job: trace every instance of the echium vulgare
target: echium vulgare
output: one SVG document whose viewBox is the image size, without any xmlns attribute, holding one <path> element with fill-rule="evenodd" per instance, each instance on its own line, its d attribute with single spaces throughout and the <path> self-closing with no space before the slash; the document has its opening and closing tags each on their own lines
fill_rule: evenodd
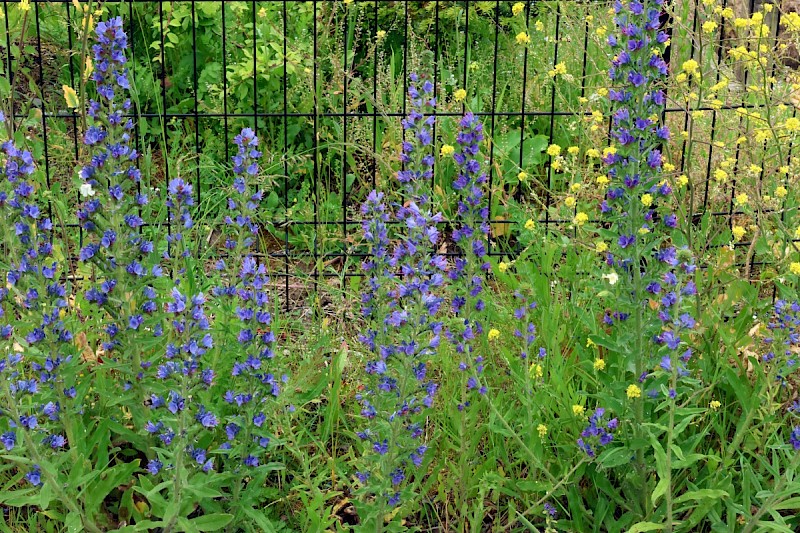
<svg viewBox="0 0 800 533">
<path fill-rule="evenodd" d="M 603 161 L 607 165 L 608 185 L 601 207 L 602 217 L 611 227 L 606 233 L 611 243 L 605 259 L 614 279 L 618 279 L 615 290 L 618 296 L 616 308 L 605 314 L 604 321 L 612 330 L 624 352 L 623 360 L 615 362 L 620 379 L 628 369 L 634 370 L 637 378 L 645 379 L 648 369 L 654 369 L 661 358 L 659 351 L 645 347 L 646 339 L 655 339 L 658 346 L 667 345 L 670 350 L 677 350 L 676 342 L 670 337 L 676 328 L 685 328 L 691 323 L 682 312 L 676 312 L 674 299 L 663 300 L 662 308 L 653 313 L 647 310 L 657 306 L 661 288 L 670 293 L 675 286 L 686 284 L 682 291 L 686 294 L 693 292 L 692 278 L 695 270 L 690 250 L 678 249 L 672 244 L 673 230 L 679 224 L 671 203 L 672 187 L 662 172 L 662 146 L 669 138 L 669 129 L 660 121 L 666 100 L 663 81 L 667 74 L 667 66 L 662 56 L 668 37 L 661 27 L 660 16 L 664 0 L 615 2 L 616 31 L 607 39 L 614 54 L 609 74 L 613 87 L 609 90 L 612 118 L 611 144 L 604 152 Z M 668 323 L 672 331 L 662 332 L 662 327 Z M 614 327 L 625 321 L 625 327 Z M 675 323 L 682 316 L 684 322 Z"/>
<path fill-rule="evenodd" d="M 90 99 L 87 112 L 89 123 L 83 139 L 85 164 L 80 170 L 82 203 L 77 213 L 83 236 L 79 257 L 83 270 L 91 275 L 84 298 L 102 310 L 105 336 L 103 360 L 107 369 L 119 373 L 113 380 L 123 384 L 124 389 L 132 391 L 134 417 L 141 419 L 139 409 L 142 393 L 139 386 L 144 363 L 136 340 L 160 332 L 147 322 L 156 310 L 154 280 L 163 274 L 154 250 L 154 243 L 146 237 L 142 215 L 149 202 L 148 191 L 142 182 L 137 163 L 138 154 L 131 142 L 135 124 L 127 116 L 133 108 L 128 94 L 130 84 L 126 55 L 128 44 L 121 17 L 97 23 L 93 48 L 94 69 L 91 78 L 95 84 L 97 97 Z"/>
<path fill-rule="evenodd" d="M 64 493 L 67 457 L 63 455 L 80 438 L 71 422 L 81 407 L 82 396 L 76 389 L 80 363 L 70 326 L 72 315 L 68 301 L 68 288 L 64 283 L 63 265 L 57 261 L 52 242 L 53 225 L 36 191 L 44 181 L 30 151 L 18 149 L 14 141 L 9 140 L 0 145 L 0 174 L 4 178 L 0 190 L 0 213 L 10 231 L 5 232 L 3 244 L 5 252 L 2 262 L 4 282 L 0 292 L 0 446 L 7 460 L 15 463 L 27 482 L 35 487 L 46 485 L 51 498 L 65 499 L 69 510 L 84 518 L 79 506 Z"/>
<path fill-rule="evenodd" d="M 458 145 L 453 154 L 453 158 L 457 166 L 456 174 L 451 186 L 457 194 L 457 208 L 453 222 L 452 237 L 463 255 L 454 259 L 454 267 L 448 272 L 453 296 L 451 306 L 455 319 L 446 332 L 448 339 L 453 343 L 460 358 L 459 369 L 466 374 L 466 391 L 458 407 L 460 411 L 470 404 L 469 393 L 485 394 L 487 388 L 480 380 L 485 364 L 485 357 L 476 351 L 476 343 L 483 331 L 482 317 L 485 309 L 485 302 L 482 295 L 484 288 L 484 274 L 491 268 L 486 256 L 489 228 L 488 218 L 489 210 L 486 198 L 487 175 L 482 169 L 480 161 L 480 144 L 484 138 L 482 123 L 473 113 L 466 113 L 460 120 L 456 140 Z"/>
<path fill-rule="evenodd" d="M 363 264 L 368 286 L 362 297 L 362 312 L 369 327 L 359 338 L 370 352 L 366 365 L 367 383 L 358 397 L 366 427 L 357 433 L 365 443 L 365 451 L 357 477 L 365 487 L 364 506 L 373 502 L 379 529 L 383 526 L 383 509 L 399 505 L 411 496 L 410 481 L 419 476 L 427 448 L 424 425 L 426 414 L 432 406 L 438 386 L 428 375 L 428 361 L 437 354 L 443 327 L 437 316 L 443 301 L 442 293 L 445 282 L 446 260 L 438 253 L 440 213 L 434 213 L 430 192 L 430 182 L 433 176 L 432 129 L 435 117 L 427 114 L 435 107 L 432 82 L 411 73 L 408 94 L 411 110 L 403 121 L 404 137 L 400 159 L 403 168 L 396 175 L 402 197 L 387 207 L 382 193 L 373 190 L 362 207 L 364 235 L 370 247 L 370 256 Z M 387 228 L 392 220 L 397 221 L 398 234 L 395 242 L 391 243 Z"/>
</svg>

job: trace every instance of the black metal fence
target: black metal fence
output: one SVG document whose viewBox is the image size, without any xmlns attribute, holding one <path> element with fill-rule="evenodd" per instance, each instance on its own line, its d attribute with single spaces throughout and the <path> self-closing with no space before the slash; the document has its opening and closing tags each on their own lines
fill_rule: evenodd
<svg viewBox="0 0 800 533">
<path fill-rule="evenodd" d="M 420 68 L 434 77 L 437 98 L 445 103 L 436 114 L 444 120 L 462 115 L 466 105 L 482 118 L 491 143 L 486 154 L 491 194 L 521 200 L 532 194 L 541 204 L 536 219 L 547 228 L 571 223 L 569 218 L 554 216 L 552 193 L 563 189 L 564 178 L 554 172 L 541 147 L 558 142 L 592 116 L 592 82 L 601 79 L 609 56 L 592 19 L 603 17 L 611 3 L 596 1 L 419 1 L 355 0 L 351 2 L 314 0 L 228 1 L 224 0 L 93 2 L 66 0 L 31 0 L 26 13 L 17 1 L 2 0 L 5 75 L 16 97 L 10 117 L 17 125 L 23 120 L 24 100 L 41 112 L 41 132 L 48 189 L 61 182 L 61 190 L 70 191 L 71 176 L 81 156 L 79 115 L 64 106 L 60 86 L 81 87 L 82 9 L 124 16 L 129 34 L 131 74 L 136 86 L 135 115 L 139 121 L 138 150 L 146 155 L 152 183 L 157 186 L 177 175 L 192 177 L 199 207 L 212 211 L 224 196 L 225 169 L 218 161 L 229 161 L 232 139 L 240 126 L 252 126 L 267 146 L 272 205 L 266 214 L 270 237 L 264 250 L 271 259 L 271 276 L 280 281 L 287 304 L 295 280 L 358 276 L 360 259 L 358 205 L 366 189 L 387 184 L 400 121 L 406 110 L 405 88 L 410 70 Z M 716 147 L 710 142 L 702 154 L 705 163 L 693 219 L 710 210 L 729 226 L 737 213 L 733 200 L 735 185 L 721 209 L 708 194 Z M 694 108 L 710 113 L 710 140 L 716 139 L 720 114 L 748 104 L 728 101 L 724 106 Z M 687 32 L 699 31 L 698 2 L 687 0 L 677 8 L 694 18 L 681 20 Z M 694 39 L 687 38 L 673 53 L 672 65 L 698 55 Z M 674 125 L 689 124 L 687 106 L 670 104 L 664 114 Z M 508 178 L 521 168 L 536 176 L 540 187 L 528 189 Z M 679 140 L 672 149 L 677 172 L 699 160 L 688 160 Z M 492 195 L 490 217 L 495 225 L 518 222 L 505 216 Z M 25 38 L 15 42 L 14 27 L 26 15 L 31 23 Z M 566 62 L 575 83 L 565 83 L 565 76 L 542 74 Z M 459 103 L 451 97 L 455 88 L 464 88 L 472 98 Z M 533 42 L 517 47 L 515 32 L 525 30 Z M 718 63 L 723 62 L 724 21 L 717 40 Z M 511 248 L 493 243 L 490 254 L 508 254 Z M 665 12 L 662 22 L 672 31 Z"/>
</svg>

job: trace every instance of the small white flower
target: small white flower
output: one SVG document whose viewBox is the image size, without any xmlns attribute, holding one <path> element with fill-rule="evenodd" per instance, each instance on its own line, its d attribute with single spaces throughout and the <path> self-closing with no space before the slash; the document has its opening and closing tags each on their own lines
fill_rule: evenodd
<svg viewBox="0 0 800 533">
<path fill-rule="evenodd" d="M 95 191 L 90 183 L 85 183 L 80 186 L 79 191 L 81 196 L 84 197 L 90 197 L 95 195 Z"/>
<path fill-rule="evenodd" d="M 616 272 L 612 272 L 609 274 L 604 274 L 603 273 L 602 278 L 607 280 L 611 286 L 618 282 L 619 278 L 618 274 Z"/>
</svg>

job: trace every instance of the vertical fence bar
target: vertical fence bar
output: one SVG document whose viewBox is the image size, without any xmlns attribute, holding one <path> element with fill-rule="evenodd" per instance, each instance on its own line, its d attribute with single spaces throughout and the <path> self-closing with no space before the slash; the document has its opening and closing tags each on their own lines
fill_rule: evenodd
<svg viewBox="0 0 800 533">
<path fill-rule="evenodd" d="M 195 168 L 195 184 L 197 199 L 196 201 L 199 206 L 201 202 L 201 184 L 200 161 L 200 127 L 198 87 L 197 42 L 197 35 L 198 15 L 196 9 L 196 0 L 191 0 L 192 30 L 192 53 L 193 73 L 192 77 L 193 83 L 193 113 L 195 132 L 194 147 L 194 151 L 196 163 Z"/>
<path fill-rule="evenodd" d="M 549 118 L 549 128 L 548 145 L 552 145 L 554 141 L 555 129 L 555 117 L 556 111 L 555 107 L 557 82 L 558 76 L 554 74 L 552 82 L 552 88 Z M 553 64 L 553 69 L 555 69 L 558 62 L 560 31 L 560 20 L 561 16 L 560 7 L 560 3 L 556 3 L 556 10 Z M 546 211 L 548 211 L 551 204 L 551 191 L 553 187 L 552 170 L 552 155 L 547 161 L 547 180 L 546 199 L 545 204 L 547 207 Z M 523 145 L 524 139 L 521 139 L 520 145 L 521 159 L 523 156 Z M 547 226 L 548 231 L 550 226 Z"/>
<path fill-rule="evenodd" d="M 34 12 L 36 27 L 36 42 L 39 66 L 39 80 L 41 87 L 39 87 L 41 120 L 42 124 L 43 146 L 45 177 L 46 184 L 48 191 L 52 191 L 51 182 L 49 149 L 47 119 L 47 114 L 45 106 L 46 101 L 43 87 L 44 85 L 44 59 L 42 53 L 41 26 L 40 21 L 40 5 L 36 2 Z M 48 196 L 47 203 L 47 208 L 48 216 L 52 221 L 52 203 Z M 51 232 L 50 236 L 51 242 L 53 237 Z"/>
<path fill-rule="evenodd" d="M 283 163 L 284 185 L 283 197 L 284 207 L 284 218 L 283 222 L 284 230 L 284 305 L 287 312 L 289 311 L 289 229 L 290 225 L 289 216 L 289 200 L 288 193 L 290 184 L 289 181 L 289 172 L 288 159 L 285 154 L 288 150 L 288 100 L 287 89 L 288 85 L 287 62 L 288 18 L 287 0 L 283 0 L 282 4 L 283 36 L 283 74 L 282 79 L 283 101 L 283 111 L 282 115 L 283 127 L 283 142 L 284 150 L 282 155 Z"/>
<path fill-rule="evenodd" d="M 348 197 L 347 184 L 347 173 L 348 163 L 347 159 L 348 151 L 348 82 L 349 74 L 348 51 L 348 26 L 350 10 L 347 7 L 344 12 L 343 31 L 343 96 L 342 107 L 343 139 L 342 162 L 341 205 L 342 219 L 341 217 L 342 231 L 342 239 L 346 242 L 347 236 L 347 201 Z"/>
<path fill-rule="evenodd" d="M 222 75 L 223 97 L 223 116 L 224 130 L 223 134 L 225 145 L 224 151 L 226 164 L 230 159 L 230 151 L 228 113 L 228 95 L 227 72 L 227 35 L 225 9 L 225 1 L 221 0 L 221 15 L 222 37 Z"/>
<path fill-rule="evenodd" d="M 251 5 L 252 13 L 252 50 L 253 60 L 252 64 L 253 70 L 253 129 L 256 136 L 258 135 L 258 100 L 259 96 L 258 89 L 258 78 L 257 55 L 257 2 L 253 0 Z"/>
<path fill-rule="evenodd" d="M 497 88 L 498 80 L 497 78 L 499 49 L 500 11 L 500 1 L 496 0 L 494 11 L 494 25 L 495 27 L 493 49 L 493 62 L 490 125 L 489 161 L 488 184 L 488 195 L 489 216 L 491 221 L 491 207 L 493 202 L 494 170 L 494 152 L 497 114 Z M 491 253 L 491 239 L 487 237 L 487 250 Z"/>
<path fill-rule="evenodd" d="M 319 191 L 318 187 L 319 169 L 319 78 L 318 68 L 319 58 L 318 0 L 312 0 L 313 22 L 313 90 L 314 94 L 313 115 L 313 181 L 312 185 L 313 203 L 313 219 L 314 225 L 313 248 L 312 255 L 314 263 L 312 273 L 314 290 L 315 296 L 318 289 L 318 281 L 319 277 L 318 266 L 318 237 L 320 225 L 319 220 Z"/>
</svg>

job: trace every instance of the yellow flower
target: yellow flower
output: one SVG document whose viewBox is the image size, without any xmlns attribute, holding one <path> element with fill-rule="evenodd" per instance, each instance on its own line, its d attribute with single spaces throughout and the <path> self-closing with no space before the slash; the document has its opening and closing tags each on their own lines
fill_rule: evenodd
<svg viewBox="0 0 800 533">
<path fill-rule="evenodd" d="M 689 181 L 688 176 L 684 174 L 680 176 L 679 176 L 677 180 L 678 186 L 682 188 L 688 185 Z"/>
<path fill-rule="evenodd" d="M 524 171 L 520 171 L 517 176 L 517 177 L 520 182 L 524 182 L 527 180 L 528 176 L 528 174 Z"/>
<path fill-rule="evenodd" d="M 456 102 L 460 102 L 464 100 L 466 98 L 467 94 L 466 90 L 464 89 L 459 89 L 454 92 L 454 98 Z"/>
<path fill-rule="evenodd" d="M 578 192 L 582 187 L 582 184 L 577 182 L 570 185 L 570 191 L 574 193 Z"/>
<path fill-rule="evenodd" d="M 728 178 L 728 173 L 725 171 L 721 169 L 717 169 L 714 173 L 714 177 L 717 182 L 720 183 L 724 183 Z"/>
<path fill-rule="evenodd" d="M 717 23 L 713 21 L 705 21 L 707 22 L 703 23 L 702 28 L 705 33 L 712 33 L 717 27 Z"/>
<path fill-rule="evenodd" d="M 540 32 L 544 30 L 544 25 L 541 20 L 537 20 L 534 26 L 535 26 L 535 29 Z"/>
<path fill-rule="evenodd" d="M 580 152 L 580 148 L 577 146 L 570 146 L 567 150 L 567 152 L 571 155 L 576 155 Z"/>
<path fill-rule="evenodd" d="M 595 247 L 596 252 L 601 253 L 602 253 L 608 250 L 608 246 L 606 242 L 601 240 L 596 242 Z"/>
<path fill-rule="evenodd" d="M 524 11 L 525 6 L 524 2 L 516 2 L 512 7 L 512 12 L 515 17 Z"/>
<path fill-rule="evenodd" d="M 727 7 L 720 12 L 723 18 L 731 18 L 734 16 L 734 12 L 732 8 L 728 7 Z"/>
<path fill-rule="evenodd" d="M 543 374 L 543 369 L 541 365 L 537 363 L 535 363 L 530 366 L 529 373 L 536 378 L 542 378 Z"/>
<path fill-rule="evenodd" d="M 509 266 L 508 264 L 502 261 L 498 264 L 498 270 L 502 273 L 506 272 L 508 270 Z"/>
<path fill-rule="evenodd" d="M 540 438 L 544 438 L 546 436 L 548 429 L 544 424 L 540 424 L 537 426 L 537 430 Z"/>
<path fill-rule="evenodd" d="M 643 235 L 650 233 L 650 229 L 647 227 L 642 227 L 638 229 L 638 234 Z"/>
<path fill-rule="evenodd" d="M 603 25 L 598 27 L 595 31 L 596 35 L 601 38 L 605 37 L 607 34 L 608 29 L 607 26 Z"/>
<path fill-rule="evenodd" d="M 682 67 L 683 71 L 690 75 L 694 74 L 698 71 L 699 65 L 697 61 L 691 59 L 683 62 Z"/>
<path fill-rule="evenodd" d="M 684 83 L 688 78 L 688 76 L 684 73 L 679 73 L 678 75 L 677 73 L 676 79 L 677 83 Z"/>
<path fill-rule="evenodd" d="M 561 148 L 560 146 L 555 144 L 552 144 L 547 148 L 546 153 L 549 155 L 553 157 L 559 156 L 561 152 Z"/>
<path fill-rule="evenodd" d="M 455 150 L 453 146 L 448 144 L 444 144 L 441 148 L 440 152 L 441 156 L 445 157 L 450 156 L 453 154 Z"/>
<path fill-rule="evenodd" d="M 352 3 L 354 1 L 352 0 L 343 0 L 343 3 L 346 5 L 348 5 Z"/>
<path fill-rule="evenodd" d="M 796 239 L 800 239 L 800 226 L 798 226 L 795 231 L 794 236 Z"/>
<path fill-rule="evenodd" d="M 561 62 L 555 65 L 554 69 L 548 71 L 549 77 L 554 77 L 558 75 L 563 75 L 567 74 L 567 68 L 564 62 Z"/>
<path fill-rule="evenodd" d="M 796 132 L 796 131 L 800 130 L 800 119 L 794 117 L 790 117 L 785 121 L 784 126 L 788 131 Z"/>
<path fill-rule="evenodd" d="M 500 337 L 500 331 L 495 328 L 491 328 L 488 333 L 487 337 L 489 341 L 493 341 Z"/>
<path fill-rule="evenodd" d="M 784 175 L 788 174 L 789 170 L 789 166 L 787 165 L 786 165 L 779 167 L 779 169 L 778 170 L 780 174 Z"/>
<path fill-rule="evenodd" d="M 641 196 L 641 202 L 645 207 L 649 207 L 652 205 L 653 199 L 652 195 L 648 193 L 645 194 Z"/>
<path fill-rule="evenodd" d="M 764 12 L 766 13 L 770 13 L 772 10 L 774 5 L 765 3 L 762 7 Z"/>
<path fill-rule="evenodd" d="M 593 366 L 596 371 L 601 371 L 605 369 L 606 365 L 605 361 L 602 359 L 598 358 L 594 360 Z"/>
<path fill-rule="evenodd" d="M 563 158 L 559 157 L 552 161 L 551 166 L 554 170 L 559 171 L 563 170 L 562 169 L 563 163 Z"/>
<path fill-rule="evenodd" d="M 748 194 L 744 193 L 740 193 L 735 197 L 734 202 L 735 204 L 739 206 L 743 206 L 747 204 L 749 200 Z"/>
<path fill-rule="evenodd" d="M 535 223 L 532 219 L 528 219 L 525 223 L 524 227 L 526 228 L 524 229 L 531 231 L 534 229 L 535 229 Z"/>
<path fill-rule="evenodd" d="M 568 196 L 564 201 L 565 205 L 569 208 L 571 208 L 575 207 L 576 203 L 576 199 L 572 196 Z"/>
<path fill-rule="evenodd" d="M 19 5 L 19 7 L 21 10 L 26 12 L 30 10 L 30 5 L 29 0 L 20 0 Z"/>
<path fill-rule="evenodd" d="M 638 386 L 634 384 L 631 384 L 627 387 L 626 394 L 629 399 L 633 399 L 640 398 L 641 396 L 641 390 Z"/>
<path fill-rule="evenodd" d="M 717 401 L 718 400 L 714 400 L 710 402 L 709 406 L 712 410 L 716 411 L 721 406 L 721 402 Z"/>
<path fill-rule="evenodd" d="M 737 225 L 732 227 L 732 234 L 735 241 L 740 241 L 744 236 L 746 232 L 745 228 Z"/>
<path fill-rule="evenodd" d="M 594 148 L 587 150 L 586 155 L 590 158 L 596 159 L 601 157 L 601 155 L 600 151 Z"/>
<path fill-rule="evenodd" d="M 591 338 L 587 338 L 586 347 L 589 348 L 596 346 L 596 344 Z"/>
<path fill-rule="evenodd" d="M 790 271 L 791 273 L 796 275 L 800 275 L 800 262 L 792 262 L 790 265 Z"/>
<path fill-rule="evenodd" d="M 258 14 L 259 18 L 264 18 L 267 16 L 267 12 L 265 8 L 263 7 L 259 9 Z"/>
<path fill-rule="evenodd" d="M 784 186 L 778 186 L 776 189 L 775 193 L 776 197 L 781 198 L 787 197 L 788 191 Z"/>
<path fill-rule="evenodd" d="M 521 45 L 526 45 L 530 43 L 531 41 L 530 36 L 525 32 L 521 32 L 516 35 L 516 42 Z"/>
<path fill-rule="evenodd" d="M 572 411 L 574 415 L 578 416 L 582 416 L 585 412 L 585 408 L 580 405 L 576 404 L 572 406 Z"/>
<path fill-rule="evenodd" d="M 596 178 L 596 183 L 602 187 L 604 187 L 610 183 L 610 179 L 605 175 L 601 175 Z"/>
<path fill-rule="evenodd" d="M 577 226 L 581 226 L 588 222 L 589 218 L 587 214 L 583 212 L 578 212 L 575 216 L 573 220 L 573 223 Z"/>
<path fill-rule="evenodd" d="M 376 34 L 376 38 L 379 40 L 381 40 L 385 38 L 387 34 L 385 30 L 378 30 Z"/>
<path fill-rule="evenodd" d="M 665 162 L 662 167 L 665 172 L 672 172 L 676 169 L 675 165 L 669 162 Z"/>
</svg>

